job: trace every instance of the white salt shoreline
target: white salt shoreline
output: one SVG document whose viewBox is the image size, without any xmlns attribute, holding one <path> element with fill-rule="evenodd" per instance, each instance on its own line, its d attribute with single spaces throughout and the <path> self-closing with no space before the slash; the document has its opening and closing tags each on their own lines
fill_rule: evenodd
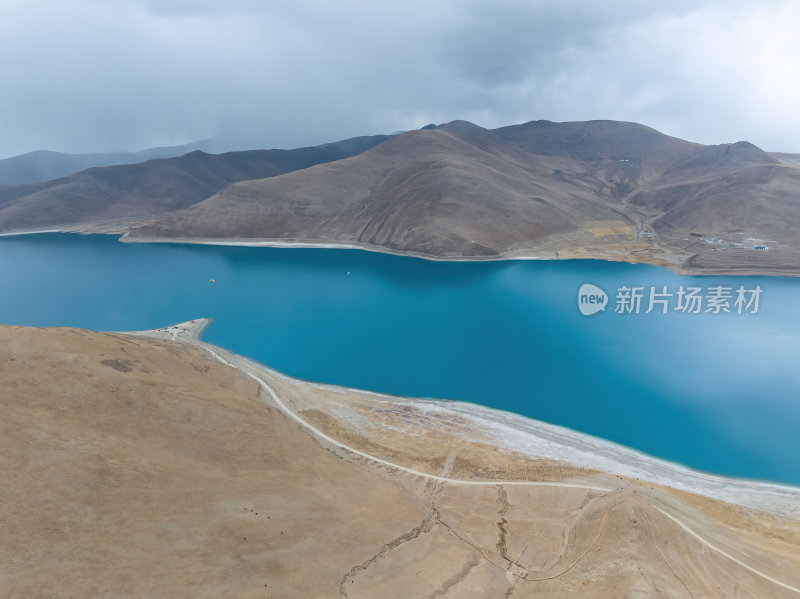
<svg viewBox="0 0 800 599">
<path fill-rule="evenodd" d="M 472 262 L 483 261 L 487 262 L 513 260 L 551 260 L 553 257 L 535 255 L 522 252 L 511 252 L 489 256 L 440 256 L 418 252 L 394 250 L 381 246 L 365 243 L 355 243 L 324 241 L 301 241 L 224 239 L 162 238 L 131 238 L 128 233 L 124 233 L 118 241 L 125 243 L 164 243 L 242 247 L 306 248 L 311 249 L 339 249 L 358 250 L 444 262 Z"/>
<path fill-rule="evenodd" d="M 557 460 L 577 466 L 595 469 L 612 474 L 643 479 L 659 484 L 703 495 L 747 507 L 800 518 L 800 487 L 725 477 L 700 472 L 665 460 L 659 459 L 609 441 L 511 413 L 462 402 L 444 400 L 404 399 L 353 389 L 346 390 L 353 393 L 372 395 L 383 400 L 411 403 L 417 408 L 446 419 L 449 413 L 473 419 L 476 431 L 483 432 L 489 441 L 500 449 Z M 183 243 L 256 247 L 291 247 L 355 249 L 445 261 L 485 261 L 519 259 L 549 259 L 533 256 L 474 258 L 433 258 L 423 255 L 396 252 L 375 246 L 331 243 L 266 241 L 126 239 L 127 233 L 119 239 L 124 242 Z M 249 360 L 256 367 L 263 368 L 273 375 L 304 384 L 338 389 L 342 387 L 300 381 Z M 79 230 L 40 230 L 0 233 L 0 237 L 59 232 L 87 233 Z M 203 322 L 207 325 L 207 319 L 197 319 L 197 323 Z"/>
<path fill-rule="evenodd" d="M 497 447 L 534 456 L 546 457 L 581 467 L 599 470 L 608 473 L 642 480 L 706 496 L 742 506 L 800 518 L 800 487 L 723 476 L 700 472 L 685 466 L 649 455 L 607 440 L 512 413 L 464 402 L 435 400 L 414 400 L 416 408 L 443 418 L 450 414 L 473 420 L 477 428 Z"/>
<path fill-rule="evenodd" d="M 451 400 L 404 398 L 362 390 L 299 380 L 245 358 L 240 357 L 254 366 L 266 370 L 273 376 L 304 385 L 343 391 L 393 403 L 398 406 L 409 405 L 430 416 L 430 423 L 451 421 L 453 416 L 472 421 L 475 435 L 470 440 L 488 443 L 504 451 L 523 454 L 535 458 L 551 459 L 575 466 L 642 480 L 720 500 L 745 507 L 800 519 L 800 487 L 723 476 L 700 472 L 685 466 L 646 454 L 611 441 L 513 413 L 472 403 Z"/>
<path fill-rule="evenodd" d="M 158 330 L 137 333 L 183 340 L 211 350 L 228 358 L 231 363 L 245 366 L 296 385 L 345 392 L 373 400 L 391 404 L 399 408 L 410 406 L 426 416 L 426 426 L 434 430 L 440 422 L 443 427 L 456 418 L 469 423 L 470 440 L 490 444 L 505 452 L 527 455 L 533 458 L 554 460 L 575 466 L 640 480 L 724 501 L 728 503 L 800 520 L 800 487 L 723 476 L 699 472 L 688 467 L 649 455 L 604 439 L 509 412 L 462 401 L 406 398 L 339 386 L 300 380 L 270 368 L 253 360 L 199 340 L 199 336 L 210 322 L 207 318 L 196 320 Z M 175 331 L 186 328 L 185 334 Z"/>
<path fill-rule="evenodd" d="M 553 256 L 542 256 L 520 251 L 515 251 L 489 256 L 440 256 L 416 252 L 394 250 L 380 246 L 364 243 L 351 243 L 324 241 L 241 240 L 227 239 L 158 238 L 131 238 L 128 232 L 113 231 L 92 231 L 78 227 L 70 228 L 39 230 L 25 230 L 0 233 L 0 237 L 9 237 L 53 233 L 64 233 L 84 235 L 118 235 L 121 243 L 149 243 L 182 244 L 242 247 L 267 247 L 282 248 L 333 249 L 356 250 L 408 257 L 440 262 L 488 262 L 514 260 L 555 260 Z"/>
</svg>

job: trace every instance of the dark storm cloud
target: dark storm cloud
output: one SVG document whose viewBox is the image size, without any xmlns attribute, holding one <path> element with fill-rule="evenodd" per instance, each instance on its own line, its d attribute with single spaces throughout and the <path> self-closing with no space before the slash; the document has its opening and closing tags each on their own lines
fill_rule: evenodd
<svg viewBox="0 0 800 599">
<path fill-rule="evenodd" d="M 638 121 L 678 136 L 710 144 L 746 138 L 768 149 L 798 150 L 800 83 L 796 66 L 800 45 L 792 29 L 800 14 L 792 2 L 649 3 L 637 2 L 518 1 L 487 2 L 446 0 L 434 2 L 289 2 L 178 0 L 66 0 L 62 2 L 5 0 L 0 6 L 0 81 L 0 157 L 44 147 L 66 151 L 102 151 L 178 143 L 218 135 L 231 146 L 295 146 L 362 134 L 391 131 L 462 118 L 490 127 L 535 119 L 572 120 L 603 118 Z"/>
</svg>

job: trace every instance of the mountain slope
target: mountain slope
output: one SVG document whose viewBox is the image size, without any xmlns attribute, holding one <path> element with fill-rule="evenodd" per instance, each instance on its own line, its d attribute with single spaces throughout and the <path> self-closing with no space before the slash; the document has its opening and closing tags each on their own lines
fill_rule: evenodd
<svg viewBox="0 0 800 599">
<path fill-rule="evenodd" d="M 433 255 L 497 255 L 515 244 L 569 232 L 582 221 L 625 220 L 607 199 L 617 184 L 597 178 L 581 161 L 583 156 L 531 146 L 524 135 L 514 140 L 509 131 L 489 131 L 469 123 L 457 121 L 438 128 L 407 132 L 356 157 L 267 180 L 243 182 L 229 187 L 205 201 L 132 232 L 132 236 L 196 238 L 282 238 L 355 242 Z M 617 123 L 613 137 L 623 148 L 627 130 L 640 126 Z M 654 139 L 681 147 L 685 143 L 651 132 Z M 601 162 L 595 168 L 609 168 Z M 591 131 L 593 124 L 584 124 Z"/>
<path fill-rule="evenodd" d="M 136 152 L 73 154 L 40 150 L 0 160 L 0 184 L 28 184 L 41 182 L 69 175 L 89 168 L 105 166 L 140 163 L 151 159 L 176 157 L 196 150 L 209 151 L 213 140 L 204 140 L 183 145 L 151 148 Z"/>
<path fill-rule="evenodd" d="M 408 132 L 352 158 L 272 178 L 238 183 L 189 208 L 171 213 L 129 233 L 131 239 L 234 239 L 347 244 L 434 257 L 473 258 L 523 255 L 550 258 L 578 257 L 650 262 L 687 270 L 702 270 L 702 260 L 713 254 L 714 270 L 800 273 L 800 238 L 791 226 L 800 220 L 800 169 L 746 142 L 707 147 L 670 137 L 642 125 L 609 121 L 562 123 L 538 121 L 491 131 L 459 120 L 445 125 Z M 749 251 L 769 240 L 768 253 Z M 704 241 L 720 236 L 722 243 Z"/>
<path fill-rule="evenodd" d="M 138 164 L 93 168 L 65 177 L 37 184 L 0 186 L 0 231 L 31 230 L 39 228 L 70 226 L 126 219 L 144 219 L 189 206 L 204 199 L 233 182 L 247 179 L 268 177 L 351 156 L 385 140 L 385 135 L 360 138 L 314 147 L 291 150 L 259 150 L 212 155 L 197 151 L 175 158 L 157 159 Z"/>
<path fill-rule="evenodd" d="M 741 489 L 755 505 L 747 508 L 640 478 L 614 474 L 615 462 L 602 455 L 611 472 L 587 469 L 563 460 L 581 458 L 579 436 L 538 435 L 508 426 L 499 441 L 496 417 L 508 417 L 484 408 L 473 414 L 448 407 L 450 402 L 426 402 L 301 382 L 214 347 L 232 367 L 180 334 L 181 324 L 161 331 L 161 338 L 127 334 L 0 326 L 0 461 L 4 483 L 0 485 L 1 597 L 331 597 L 404 599 L 410 597 L 592 597 L 598 599 L 625 597 L 797 597 L 800 532 L 796 490 L 716 478 L 713 489 Z M 303 422 L 313 422 L 314 430 L 289 417 L 286 406 Z M 521 447 L 540 447 L 543 452 L 511 448 L 521 439 Z"/>
<path fill-rule="evenodd" d="M 800 275 L 800 234 L 792 224 L 800 221 L 800 172 L 795 155 L 766 153 L 747 141 L 708 147 L 674 138 L 639 124 L 610 121 L 556 123 L 540 120 L 490 131 L 462 120 L 391 136 L 378 136 L 289 151 L 234 152 L 213 157 L 198 151 L 181 157 L 125 166 L 92 169 L 61 179 L 29 186 L 0 186 L 0 231 L 53 229 L 127 231 L 129 239 L 348 245 L 446 259 L 481 259 L 505 257 L 595 258 L 666 265 L 683 272 L 720 272 Z"/>
</svg>

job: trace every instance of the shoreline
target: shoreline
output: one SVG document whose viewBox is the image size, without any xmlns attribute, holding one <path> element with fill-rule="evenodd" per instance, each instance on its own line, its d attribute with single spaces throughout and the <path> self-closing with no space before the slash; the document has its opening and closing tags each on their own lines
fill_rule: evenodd
<svg viewBox="0 0 800 599">
<path fill-rule="evenodd" d="M 122 243 L 141 243 L 191 245 L 203 245 L 237 247 L 262 247 L 296 249 L 327 249 L 356 250 L 424 260 L 435 262 L 494 262 L 517 261 L 562 261 L 589 260 L 630 264 L 638 264 L 666 268 L 680 276 L 694 277 L 703 276 L 754 276 L 796 278 L 800 277 L 800 269 L 789 271 L 777 269 L 719 269 L 701 268 L 687 269 L 676 262 L 655 258 L 630 260 L 630 255 L 609 256 L 605 255 L 558 258 L 553 255 L 543 255 L 534 253 L 530 250 L 509 250 L 503 253 L 489 256 L 437 255 L 420 252 L 398 250 L 368 243 L 336 242 L 325 240 L 316 241 L 249 238 L 225 238 L 221 239 L 205 238 L 130 238 L 128 228 L 110 223 L 97 225 L 78 225 L 68 228 L 16 231 L 0 233 L 0 238 L 51 233 L 59 233 L 85 235 L 110 235 L 119 236 L 118 241 Z"/>
<path fill-rule="evenodd" d="M 534 459 L 549 459 L 576 467 L 595 470 L 607 475 L 639 480 L 721 501 L 742 507 L 800 520 L 800 486 L 726 476 L 702 472 L 681 464 L 669 461 L 605 439 L 510 412 L 467 402 L 441 399 L 419 399 L 399 397 L 365 390 L 302 380 L 275 370 L 252 359 L 202 341 L 199 337 L 212 321 L 203 317 L 161 329 L 124 333 L 129 334 L 179 340 L 203 349 L 222 362 L 257 380 L 259 373 L 284 381 L 301 388 L 349 393 L 386 409 L 391 406 L 400 411 L 411 408 L 421 414 L 428 430 L 446 432 L 448 423 L 456 420 L 467 423 L 470 438 L 464 441 L 488 444 L 502 453 L 516 452 Z M 293 412 L 293 418 L 311 430 L 320 432 L 312 425 Z M 386 464 L 385 460 L 358 452 L 380 463 Z M 478 481 L 470 480 L 461 484 L 478 484 Z M 492 479 L 482 484 L 500 484 Z"/>
<path fill-rule="evenodd" d="M 261 239 L 205 239 L 183 238 L 131 238 L 126 231 L 118 240 L 123 243 L 151 243 L 204 245 L 238 247 L 255 247 L 325 249 L 347 249 L 414 258 L 435 262 L 494 262 L 517 261 L 564 261 L 589 260 L 630 264 L 640 264 L 670 269 L 673 273 L 682 276 L 762 276 L 796 278 L 800 277 L 800 270 L 787 272 L 779 270 L 727 269 L 687 269 L 676 263 L 661 259 L 637 260 L 624 259 L 629 256 L 610 256 L 606 255 L 557 258 L 552 255 L 539 255 L 527 250 L 510 250 L 500 254 L 489 256 L 443 256 L 411 251 L 405 251 L 364 243 L 357 243 L 322 241 L 293 241 Z"/>
<path fill-rule="evenodd" d="M 680 464 L 649 455 L 608 440 L 542 422 L 517 414 L 466 402 L 437 399 L 411 399 L 391 396 L 369 391 L 311 382 L 293 378 L 243 356 L 232 355 L 236 359 L 246 361 L 274 376 L 309 386 L 328 389 L 342 389 L 361 396 L 414 404 L 444 418 L 448 415 L 457 415 L 470 418 L 482 426 L 491 421 L 492 441 L 499 447 L 508 448 L 507 439 L 514 438 L 521 443 L 530 445 L 531 451 L 545 447 L 569 457 L 564 460 L 576 466 L 593 468 L 626 476 L 638 477 L 742 505 L 751 505 L 734 496 L 741 493 L 748 494 L 770 488 L 778 504 L 786 500 L 800 505 L 800 486 L 705 473 Z M 447 258 L 427 258 L 421 255 L 391 251 L 377 246 L 298 242 L 197 240 L 144 240 L 153 243 L 188 243 L 225 246 L 351 249 L 441 261 L 457 261 Z M 191 328 L 175 329 L 187 323 L 153 331 L 133 333 L 154 336 L 157 331 L 168 331 L 161 336 L 168 339 L 184 341 L 202 346 L 209 345 L 199 340 L 202 333 L 212 322 L 208 319 L 196 319 Z M 50 230 L 0 233 L 0 237 L 52 233 L 99 234 L 91 232 Z M 498 261 L 516 259 L 550 260 L 549 258 L 520 256 L 515 258 L 461 258 L 460 261 Z M 138 240 L 126 240 L 124 234 L 120 242 L 141 242 Z M 794 515 L 800 514 L 800 508 L 791 510 Z"/>
<path fill-rule="evenodd" d="M 2 404 L 7 423 L 3 454 L 10 466 L 2 497 L 4 519 L 21 532 L 24 547 L 5 544 L 1 558 L 13 566 L 1 592 L 85 596 L 102 587 L 142 596 L 166 590 L 184 594 L 306 596 L 378 597 L 393 587 L 414 596 L 474 594 L 500 596 L 521 587 L 523 593 L 567 595 L 590 588 L 592 596 L 619 597 L 632 590 L 646 596 L 734 597 L 743 589 L 757 597 L 800 597 L 800 571 L 796 568 L 800 536 L 800 517 L 767 510 L 774 489 L 759 489 L 748 496 L 758 505 L 752 509 L 654 483 L 571 466 L 561 461 L 528 458 L 485 443 L 473 423 L 452 412 L 419 412 L 403 399 L 333 390 L 280 378 L 264 367 L 195 340 L 209 320 L 199 319 L 136 335 L 69 328 L 0 327 L 4 351 Z"/>
<path fill-rule="evenodd" d="M 642 264 L 667 268 L 678 274 L 686 276 L 701 275 L 706 273 L 689 273 L 666 261 L 630 261 L 606 256 L 598 257 L 557 258 L 552 255 L 538 255 L 526 250 L 510 250 L 503 253 L 489 256 L 437 255 L 421 252 L 398 250 L 362 242 L 357 243 L 322 241 L 290 241 L 274 239 L 201 239 L 179 238 L 131 238 L 126 231 L 118 240 L 123 243 L 151 243 L 204 245 L 238 247 L 263 247 L 295 249 L 341 249 L 356 250 L 396 256 L 421 259 L 432 262 L 495 262 L 518 261 L 560 261 L 591 260 L 632 264 Z"/>
</svg>

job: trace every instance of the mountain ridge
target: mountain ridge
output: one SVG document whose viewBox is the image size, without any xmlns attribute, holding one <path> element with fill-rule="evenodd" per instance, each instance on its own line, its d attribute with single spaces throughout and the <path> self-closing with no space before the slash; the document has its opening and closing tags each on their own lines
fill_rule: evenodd
<svg viewBox="0 0 800 599">
<path fill-rule="evenodd" d="M 129 241 L 167 240 L 193 242 L 324 245 L 355 247 L 448 260 L 523 258 L 592 258 L 658 264 L 686 273 L 750 273 L 800 275 L 800 236 L 790 225 L 800 219 L 800 160 L 797 155 L 765 152 L 747 141 L 707 146 L 668 136 L 642 124 L 605 120 L 559 123 L 540 120 L 491 130 L 460 120 L 387 136 L 366 137 L 297 150 L 230 153 L 211 157 L 196 152 L 177 158 L 121 167 L 99 168 L 33 186 L 0 186 L 0 232 L 52 229 L 121 231 Z"/>
<path fill-rule="evenodd" d="M 88 223 L 129 219 L 145 219 L 194 204 L 235 181 L 272 176 L 325 161 L 338 160 L 384 140 L 386 136 L 366 136 L 320 146 L 290 150 L 255 150 L 212 155 L 198 150 L 177 157 L 151 160 L 142 163 L 91 168 L 62 178 L 36 184 L 0 186 L 0 230 L 7 231 L 77 225 Z"/>
<path fill-rule="evenodd" d="M 205 200 L 131 230 L 127 239 L 238 240 L 353 245 L 442 259 L 477 259 L 515 257 L 566 258 L 600 258 L 660 264 L 685 272 L 703 272 L 703 260 L 711 260 L 713 271 L 800 274 L 799 239 L 786 223 L 800 218 L 800 169 L 746 142 L 705 146 L 668 136 L 640 124 L 601 120 L 567 123 L 537 121 L 491 130 L 461 120 L 405 133 L 348 159 L 265 180 L 252 180 L 231 185 Z M 760 245 L 770 248 L 766 254 L 753 249 Z M 702 241 L 720 236 L 722 244 Z"/>
<path fill-rule="evenodd" d="M 88 168 L 138 163 L 157 158 L 177 157 L 195 150 L 209 151 L 213 145 L 213 138 L 174 146 L 161 146 L 133 152 L 79 153 L 67 153 L 48 150 L 36 150 L 0 160 L 0 185 L 38 183 L 70 175 Z"/>
</svg>

